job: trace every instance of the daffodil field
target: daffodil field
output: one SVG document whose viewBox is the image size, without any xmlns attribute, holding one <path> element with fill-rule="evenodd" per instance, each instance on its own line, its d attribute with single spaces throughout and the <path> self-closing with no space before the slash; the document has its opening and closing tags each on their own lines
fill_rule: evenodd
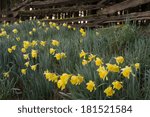
<svg viewBox="0 0 150 117">
<path fill-rule="evenodd" d="M 121 100 L 130 99 L 150 99 L 150 35 L 142 31 L 140 27 L 128 24 L 116 26 L 112 26 L 108 28 L 94 29 L 90 29 L 76 28 L 66 24 L 60 25 L 51 22 L 47 23 L 36 20 L 30 21 L 19 21 L 12 24 L 6 23 L 0 24 L 0 95 L 0 99 L 36 99 L 40 100 L 47 99 L 45 100 L 62 99 L 91 99 L 98 100 L 117 99 Z M 147 26 L 147 33 L 149 29 Z"/>
</svg>

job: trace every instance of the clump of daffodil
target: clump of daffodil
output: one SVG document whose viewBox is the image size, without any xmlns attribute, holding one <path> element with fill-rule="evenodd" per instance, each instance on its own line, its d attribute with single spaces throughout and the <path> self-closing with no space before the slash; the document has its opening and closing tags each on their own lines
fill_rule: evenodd
<svg viewBox="0 0 150 117">
<path fill-rule="evenodd" d="M 87 83 L 86 84 L 86 89 L 90 91 L 91 92 L 95 90 L 96 90 L 96 88 L 95 83 L 91 80 Z"/>
<path fill-rule="evenodd" d="M 64 58 L 66 58 L 66 54 L 62 52 L 63 53 L 57 53 L 55 54 L 55 58 L 58 60 L 60 60 Z"/>
<path fill-rule="evenodd" d="M 0 32 L 0 37 L 2 37 L 7 36 L 7 32 L 4 30 L 2 30 L 1 34 Z"/>
<path fill-rule="evenodd" d="M 56 40 L 52 40 L 52 43 L 50 43 L 54 46 L 59 46 L 60 42 Z"/>
<path fill-rule="evenodd" d="M 64 73 L 60 76 L 60 78 L 57 83 L 57 87 L 62 90 L 64 90 L 67 84 L 69 79 L 71 76 L 70 74 Z"/>
<path fill-rule="evenodd" d="M 17 29 L 13 29 L 12 31 L 15 35 L 16 33 L 17 35 L 18 31 Z"/>
<path fill-rule="evenodd" d="M 86 35 L 86 31 L 82 28 L 81 27 L 80 32 L 82 37 L 85 37 Z"/>
<path fill-rule="evenodd" d="M 40 41 L 40 45 L 44 47 L 46 45 L 46 41 Z"/>
<path fill-rule="evenodd" d="M 60 76 L 58 76 L 54 73 L 52 73 L 47 70 L 47 71 L 44 72 L 45 78 L 49 81 L 55 82 L 54 83 L 58 81 L 58 77 Z"/>
<path fill-rule="evenodd" d="M 112 64 L 108 63 L 106 64 L 108 71 L 113 72 L 119 72 L 119 66 L 115 65 L 117 64 Z"/>
<path fill-rule="evenodd" d="M 140 68 L 140 63 L 135 63 L 137 64 L 134 64 L 136 71 Z"/>
<path fill-rule="evenodd" d="M 36 71 L 37 67 L 37 63 L 36 65 L 32 65 L 31 68 L 31 70 Z"/>
<path fill-rule="evenodd" d="M 104 80 L 107 76 L 108 72 L 104 66 L 100 66 L 97 70 L 99 74 L 100 78 Z"/>
<path fill-rule="evenodd" d="M 21 69 L 21 73 L 24 75 L 26 75 L 27 69 Z"/>
<path fill-rule="evenodd" d="M 79 74 L 77 76 L 75 75 L 71 76 L 71 77 L 70 81 L 72 85 L 79 85 L 83 82 L 84 78 L 84 77 Z"/>
<path fill-rule="evenodd" d="M 32 48 L 31 54 L 32 58 L 35 58 L 36 60 L 38 53 L 38 51 L 37 50 L 33 50 Z"/>
<path fill-rule="evenodd" d="M 130 75 L 132 71 L 131 67 L 127 66 L 126 67 L 121 69 L 123 71 L 121 73 L 124 77 L 129 79 Z"/>
<path fill-rule="evenodd" d="M 107 97 L 109 97 L 113 96 L 115 92 L 111 86 L 107 87 L 104 91 L 104 93 L 105 93 Z"/>
<path fill-rule="evenodd" d="M 7 49 L 9 53 L 11 53 L 16 50 L 16 45 L 12 46 L 12 47 Z"/>
<path fill-rule="evenodd" d="M 101 60 L 98 56 L 95 61 L 96 66 L 101 66 L 103 63 L 102 58 Z"/>
<path fill-rule="evenodd" d="M 118 81 L 114 81 L 113 83 L 112 81 L 113 89 L 121 90 L 119 89 L 123 88 L 122 82 Z"/>
<path fill-rule="evenodd" d="M 56 51 L 56 50 L 52 48 L 51 47 L 49 51 L 50 53 L 50 54 L 54 55 Z"/>
<path fill-rule="evenodd" d="M 79 53 L 81 59 L 82 58 L 86 58 L 84 57 L 88 54 L 85 52 L 83 51 L 85 50 L 81 50 L 80 55 Z"/>
<path fill-rule="evenodd" d="M 117 56 L 119 57 L 115 57 L 115 59 L 117 63 L 118 64 L 122 64 L 124 62 L 124 58 L 121 56 Z"/>
</svg>

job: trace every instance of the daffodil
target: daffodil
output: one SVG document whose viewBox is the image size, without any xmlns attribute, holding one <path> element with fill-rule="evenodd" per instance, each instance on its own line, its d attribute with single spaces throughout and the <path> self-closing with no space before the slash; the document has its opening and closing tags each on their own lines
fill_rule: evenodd
<svg viewBox="0 0 150 117">
<path fill-rule="evenodd" d="M 105 93 L 107 97 L 113 96 L 115 92 L 111 86 L 107 87 L 104 91 L 104 93 Z"/>
<path fill-rule="evenodd" d="M 57 28 L 55 29 L 60 30 L 60 27 L 58 26 L 55 27 Z"/>
<path fill-rule="evenodd" d="M 74 26 L 73 30 L 75 31 L 76 29 Z"/>
<path fill-rule="evenodd" d="M 101 59 L 97 57 L 95 61 L 96 66 L 100 66 L 104 63 L 103 62 Z"/>
<path fill-rule="evenodd" d="M 12 53 L 13 49 L 12 51 L 12 48 L 8 48 L 8 52 L 11 53 Z"/>
<path fill-rule="evenodd" d="M 64 90 L 66 86 L 65 82 L 62 80 L 58 80 L 57 84 L 58 85 L 56 86 L 62 90 Z"/>
<path fill-rule="evenodd" d="M 56 40 L 52 40 L 52 45 L 55 46 L 59 46 L 60 42 Z"/>
<path fill-rule="evenodd" d="M 50 48 L 49 52 L 51 53 L 49 54 L 53 54 L 51 55 L 55 54 L 55 52 L 56 50 L 52 48 Z"/>
<path fill-rule="evenodd" d="M 31 68 L 31 70 L 36 71 L 37 67 L 37 63 L 36 65 L 32 65 Z"/>
<path fill-rule="evenodd" d="M 140 67 L 140 63 L 137 63 L 133 66 L 135 66 L 136 72 Z"/>
<path fill-rule="evenodd" d="M 82 51 L 81 49 L 80 58 L 85 58 L 86 54 L 87 55 L 86 51 L 85 53 L 83 49 Z"/>
<path fill-rule="evenodd" d="M 31 31 L 29 31 L 29 35 L 33 35 L 33 32 Z"/>
<path fill-rule="evenodd" d="M 119 57 L 115 57 L 115 59 L 117 63 L 118 64 L 122 64 L 124 62 L 124 58 L 121 56 L 117 56 Z"/>
<path fill-rule="evenodd" d="M 60 80 L 58 80 L 57 85 L 58 88 L 61 88 L 61 90 L 65 89 L 66 86 L 70 77 L 71 77 L 71 75 L 66 73 L 64 73 L 60 76 Z"/>
<path fill-rule="evenodd" d="M 0 37 L 2 37 L 7 36 L 7 32 L 4 30 L 0 33 Z"/>
<path fill-rule="evenodd" d="M 88 56 L 89 62 L 93 60 L 94 58 L 95 60 L 96 55 L 91 54 Z"/>
<path fill-rule="evenodd" d="M 40 44 L 41 46 L 45 46 L 46 45 L 46 41 L 41 41 Z"/>
<path fill-rule="evenodd" d="M 87 63 L 88 65 L 88 61 L 84 59 L 82 60 L 82 64 L 84 67 Z"/>
<path fill-rule="evenodd" d="M 3 75 L 5 78 L 9 78 L 10 74 L 9 76 L 9 72 L 4 72 Z"/>
<path fill-rule="evenodd" d="M 35 58 L 36 60 L 38 53 L 38 51 L 37 50 L 33 50 L 32 48 L 31 54 L 32 58 Z"/>
<path fill-rule="evenodd" d="M 52 26 L 55 27 L 58 25 L 56 23 L 52 23 Z"/>
<path fill-rule="evenodd" d="M 68 25 L 68 29 L 71 29 L 71 27 L 72 26 Z"/>
<path fill-rule="evenodd" d="M 23 54 L 23 58 L 26 60 L 30 59 L 29 58 L 29 54 Z"/>
<path fill-rule="evenodd" d="M 55 56 L 56 59 L 59 60 L 61 59 L 61 53 L 56 53 Z"/>
<path fill-rule="evenodd" d="M 67 24 L 65 23 L 62 24 L 64 25 L 62 26 L 67 27 Z"/>
<path fill-rule="evenodd" d="M 83 81 L 84 77 L 83 79 L 83 75 L 82 77 L 79 73 L 77 77 L 76 75 L 71 76 L 71 77 L 70 81 L 72 85 L 80 85 Z"/>
<path fill-rule="evenodd" d="M 121 73 L 124 77 L 129 79 L 130 75 L 132 71 L 131 67 L 127 66 L 125 68 L 121 69 L 123 71 Z"/>
<path fill-rule="evenodd" d="M 89 90 L 91 92 L 95 90 L 96 90 L 95 84 L 91 79 L 87 84 L 86 82 L 86 86 L 87 90 Z"/>
<path fill-rule="evenodd" d="M 81 33 L 85 32 L 83 28 L 80 28 L 80 33 Z"/>
<path fill-rule="evenodd" d="M 106 64 L 107 66 L 108 71 L 113 72 L 119 72 L 119 66 L 115 65 L 117 64 L 112 64 L 108 63 Z"/>
<path fill-rule="evenodd" d="M 112 82 L 113 86 L 113 89 L 121 90 L 119 89 L 123 88 L 122 82 L 117 81 L 113 81 L 115 82 Z"/>
<path fill-rule="evenodd" d="M 23 41 L 23 47 L 26 49 L 31 45 L 29 41 Z"/>
<path fill-rule="evenodd" d="M 62 52 L 63 53 L 56 53 L 55 56 L 56 59 L 59 60 L 63 58 L 66 58 L 66 54 Z"/>
<path fill-rule="evenodd" d="M 24 48 L 22 48 L 21 51 L 22 53 L 26 53 L 26 49 Z"/>
<path fill-rule="evenodd" d="M 78 76 L 73 75 L 71 78 L 70 82 L 72 83 L 70 84 L 77 85 L 78 83 Z"/>
<path fill-rule="evenodd" d="M 29 67 L 30 62 L 29 61 L 24 64 L 26 67 Z"/>
<path fill-rule="evenodd" d="M 108 72 L 105 68 L 104 66 L 100 66 L 97 70 L 99 73 L 100 78 L 104 80 L 107 76 Z"/>
<path fill-rule="evenodd" d="M 54 73 L 48 72 L 50 71 L 45 71 L 44 73 L 45 77 L 48 81 L 57 82 L 58 80 L 58 76 Z"/>
<path fill-rule="evenodd" d="M 35 32 L 36 32 L 36 28 L 33 28 L 32 31 Z"/>
<path fill-rule="evenodd" d="M 31 43 L 32 47 L 36 47 L 34 46 L 38 45 L 37 41 L 33 40 Z"/>
<path fill-rule="evenodd" d="M 17 29 L 13 29 L 12 33 L 13 32 L 15 34 L 19 33 L 18 32 L 18 30 Z"/>
<path fill-rule="evenodd" d="M 27 69 L 21 69 L 21 72 L 24 76 L 26 73 Z"/>
<path fill-rule="evenodd" d="M 83 37 L 86 37 L 86 32 L 84 32 L 80 35 Z"/>
<path fill-rule="evenodd" d="M 19 41 L 20 41 L 20 37 L 16 37 L 16 40 Z"/>
<path fill-rule="evenodd" d="M 12 50 L 16 50 L 16 45 L 15 45 L 11 47 Z"/>
</svg>

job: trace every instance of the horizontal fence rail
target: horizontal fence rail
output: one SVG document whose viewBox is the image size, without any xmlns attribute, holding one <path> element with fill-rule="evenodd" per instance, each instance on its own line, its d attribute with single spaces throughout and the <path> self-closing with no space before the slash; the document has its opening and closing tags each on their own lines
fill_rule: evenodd
<svg viewBox="0 0 150 117">
<path fill-rule="evenodd" d="M 117 24 L 121 24 L 127 21 L 143 22 L 149 24 L 150 20 L 150 0 L 48 0 L 42 1 L 30 0 L 26 0 L 14 7 L 10 9 L 9 14 L 6 14 L 6 17 L 0 17 L 0 21 L 13 21 L 19 19 L 19 18 L 23 20 L 30 19 L 41 19 L 42 21 L 51 22 L 55 22 L 59 24 L 66 23 L 79 27 L 97 27 L 114 23 Z"/>
</svg>

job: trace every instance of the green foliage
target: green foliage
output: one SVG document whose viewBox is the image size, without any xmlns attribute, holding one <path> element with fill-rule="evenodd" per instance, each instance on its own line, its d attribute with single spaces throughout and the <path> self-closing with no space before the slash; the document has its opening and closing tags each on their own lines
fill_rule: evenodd
<svg viewBox="0 0 150 117">
<path fill-rule="evenodd" d="M 145 35 L 140 31 L 140 27 L 133 26 L 128 24 L 120 26 L 113 26 L 108 28 L 96 29 L 97 30 L 87 29 L 86 32 L 87 33 L 86 37 L 82 37 L 78 29 L 74 30 L 61 26 L 59 31 L 54 27 L 52 28 L 47 24 L 37 21 L 26 21 L 19 24 L 14 23 L 7 26 L 1 23 L 0 28 L 6 30 L 7 35 L 0 37 L 0 99 L 150 99 L 150 84 L 149 80 L 150 58 L 150 36 Z M 122 77 L 117 77 L 119 74 L 110 74 L 110 80 L 106 81 L 101 80 L 96 70 L 97 68 L 94 63 L 94 61 L 84 66 L 82 64 L 82 59 L 78 56 L 81 50 L 95 55 L 98 57 L 103 58 L 104 63 L 109 63 L 111 58 L 119 56 L 123 56 L 125 59 L 123 66 L 128 65 L 132 65 L 135 63 L 140 63 L 141 65 L 140 71 L 134 73 L 136 77 L 132 77 L 128 80 Z M 67 85 L 67 89 L 63 91 L 59 91 L 55 83 L 50 82 L 45 79 L 44 72 L 47 70 L 60 75 L 64 73 L 73 74 L 81 74 L 85 79 L 83 83 L 78 86 L 72 86 L 69 80 Z M 38 41 L 38 43 L 41 41 L 46 41 L 47 45 L 43 47 L 39 45 L 28 49 L 26 53 L 30 53 L 32 49 L 38 50 L 38 59 L 32 59 L 30 54 L 30 65 L 38 64 L 37 66 L 37 70 L 33 71 L 28 67 L 26 76 L 21 73 L 21 69 L 27 68 L 23 64 L 27 61 L 23 59 L 23 53 L 21 52 L 22 44 L 24 40 L 32 42 L 34 40 Z M 117 91 L 115 95 L 111 97 L 106 97 L 104 90 L 117 78 L 118 80 L 123 81 L 123 90 Z M 57 53 L 65 52 L 67 57 L 59 61 L 58 62 L 54 56 L 49 54 L 50 47 L 56 49 Z M 89 80 L 93 80 L 97 88 L 97 91 L 89 92 L 86 88 L 86 84 Z M 60 46 L 56 47 L 52 46 L 50 42 L 54 39 L 60 41 Z M 9 53 L 7 49 L 15 45 L 17 46 L 16 50 L 11 53 Z M 3 78 L 3 73 L 7 72 L 10 71 L 10 78 Z M 14 29 L 17 29 L 19 33 L 15 34 L 11 31 Z M 20 37 L 20 41 L 15 40 L 18 37 Z M 31 30 L 33 35 L 28 35 Z M 36 32 L 32 31 L 33 28 L 35 28 Z"/>
</svg>

